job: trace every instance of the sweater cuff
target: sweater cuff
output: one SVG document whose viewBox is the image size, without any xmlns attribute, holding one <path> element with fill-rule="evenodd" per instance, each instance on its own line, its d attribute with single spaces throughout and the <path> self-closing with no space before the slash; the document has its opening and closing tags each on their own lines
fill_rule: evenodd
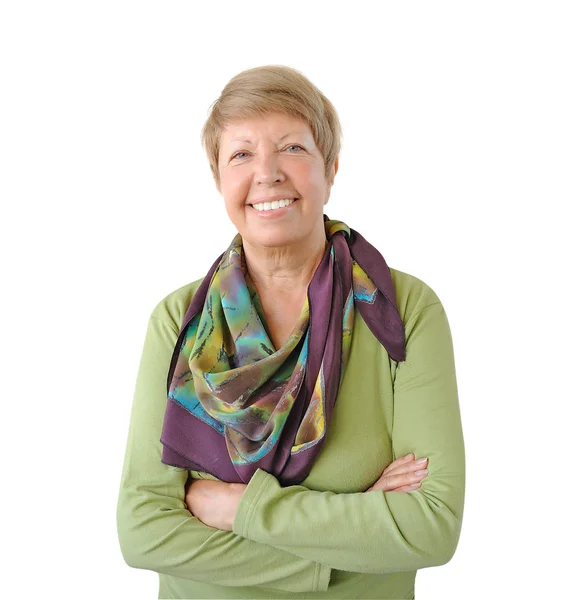
<svg viewBox="0 0 577 600">
<path fill-rule="evenodd" d="M 250 539 L 250 526 L 251 520 L 260 499 L 267 486 L 277 480 L 274 477 L 263 470 L 259 468 L 253 475 L 249 482 L 237 507 L 232 530 L 234 534 Z"/>
<path fill-rule="evenodd" d="M 276 485 L 278 488 L 278 483 L 275 477 L 261 469 L 257 469 L 250 480 L 238 505 L 234 521 L 232 530 L 234 534 L 250 539 L 250 529 L 251 521 L 256 510 L 260 499 L 263 495 L 268 487 Z M 316 562 L 316 567 L 314 575 L 313 591 L 327 591 L 330 583 L 331 567 L 327 565 Z"/>
</svg>

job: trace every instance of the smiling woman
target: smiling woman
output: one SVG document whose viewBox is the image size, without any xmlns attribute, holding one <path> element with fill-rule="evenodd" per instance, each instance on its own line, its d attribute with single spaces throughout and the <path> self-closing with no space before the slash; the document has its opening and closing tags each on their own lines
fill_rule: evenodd
<svg viewBox="0 0 577 600">
<path fill-rule="evenodd" d="M 329 199 L 331 186 L 338 167 L 337 157 L 327 179 L 323 156 L 317 147 L 310 127 L 300 119 L 279 113 L 272 113 L 260 117 L 229 123 L 221 134 L 218 165 L 219 188 L 224 200 L 228 215 L 242 237 L 245 254 L 258 245 L 283 249 L 288 253 L 299 252 L 323 252 L 326 239 L 323 222 L 323 209 Z"/>
<path fill-rule="evenodd" d="M 413 598 L 416 570 L 446 563 L 456 550 L 463 514 L 465 473 L 464 450 L 450 330 L 444 308 L 434 291 L 418 278 L 389 267 L 377 249 L 347 225 L 323 214 L 338 170 L 341 132 L 336 110 L 323 94 L 299 72 L 280 65 L 247 70 L 230 80 L 215 103 L 201 135 L 213 175 L 237 234 L 206 275 L 167 295 L 151 313 L 136 386 L 118 504 L 117 523 L 122 552 L 128 565 L 160 573 L 160 598 Z"/>
</svg>

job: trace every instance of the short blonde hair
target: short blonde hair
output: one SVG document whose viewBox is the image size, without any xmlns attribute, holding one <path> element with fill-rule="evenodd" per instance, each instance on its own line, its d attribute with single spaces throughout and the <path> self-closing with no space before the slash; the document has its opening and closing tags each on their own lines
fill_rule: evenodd
<svg viewBox="0 0 577 600">
<path fill-rule="evenodd" d="M 220 97 L 212 104 L 209 116 L 202 129 L 201 140 L 207 154 L 213 176 L 218 188 L 220 186 L 218 164 L 221 132 L 229 123 L 247 118 L 259 117 L 274 112 L 285 114 L 303 120 L 310 128 L 315 142 L 323 157 L 325 166 L 325 175 L 328 180 L 334 162 L 340 152 L 342 132 L 337 112 L 332 104 L 313 83 L 297 70 L 281 65 L 269 65 L 248 69 L 238 74 L 231 79 L 222 91 Z"/>
</svg>

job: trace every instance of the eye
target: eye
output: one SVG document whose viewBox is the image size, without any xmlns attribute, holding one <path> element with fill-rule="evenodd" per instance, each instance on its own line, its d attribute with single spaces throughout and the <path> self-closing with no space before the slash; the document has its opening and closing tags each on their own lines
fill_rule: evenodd
<svg viewBox="0 0 577 600">
<path fill-rule="evenodd" d="M 298 149 L 303 150 L 305 149 L 301 146 L 296 144 L 293 144 L 289 146 L 286 148 L 288 149 L 294 148 Z"/>
<path fill-rule="evenodd" d="M 231 158 L 233 159 L 241 157 L 239 156 L 241 155 L 247 155 L 247 153 L 242 151 L 235 153 Z"/>
</svg>

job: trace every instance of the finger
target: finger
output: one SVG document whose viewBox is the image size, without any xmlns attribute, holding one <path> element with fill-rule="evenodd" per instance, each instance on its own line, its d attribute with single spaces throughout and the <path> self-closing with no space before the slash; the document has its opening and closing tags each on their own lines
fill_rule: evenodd
<svg viewBox="0 0 577 600">
<path fill-rule="evenodd" d="M 404 486 L 419 482 L 429 473 L 426 469 L 413 472 L 393 475 L 383 475 L 372 487 L 375 489 L 379 489 L 385 491 L 391 491 Z"/>
<path fill-rule="evenodd" d="M 413 491 L 421 487 L 421 482 L 416 482 L 411 484 L 405 485 L 398 488 L 388 490 L 384 490 L 376 486 L 376 484 L 367 490 L 365 491 L 383 491 L 402 492 L 406 492 Z"/>
<path fill-rule="evenodd" d="M 399 458 L 390 463 L 384 470 L 383 473 L 386 473 L 397 468 L 414 460 L 414 453 L 409 453 L 411 454 Z"/>
<path fill-rule="evenodd" d="M 389 475 L 407 473 L 425 469 L 428 467 L 428 458 L 421 458 L 414 461 L 410 461 L 399 465 L 390 470 L 386 470 L 386 474 Z"/>
<path fill-rule="evenodd" d="M 405 486 L 392 490 L 390 491 L 397 492 L 402 492 L 406 493 L 420 488 L 421 487 L 421 483 L 420 482 Z"/>
</svg>

